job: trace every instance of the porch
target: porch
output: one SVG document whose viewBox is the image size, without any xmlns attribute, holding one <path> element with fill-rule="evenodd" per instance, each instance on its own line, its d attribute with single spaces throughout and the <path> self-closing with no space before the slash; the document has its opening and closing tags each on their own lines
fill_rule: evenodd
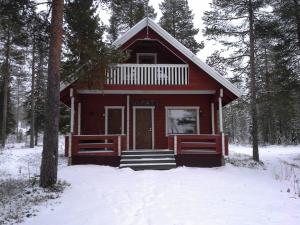
<svg viewBox="0 0 300 225">
<path fill-rule="evenodd" d="M 127 147 L 127 139 L 126 135 L 75 135 L 65 136 L 65 155 L 68 157 L 72 156 L 72 164 L 101 164 L 113 166 L 118 166 L 122 168 L 126 167 L 130 167 L 137 170 L 142 169 L 168 169 L 183 165 L 190 166 L 220 166 L 223 154 L 228 155 L 228 140 L 227 136 L 206 134 L 201 134 L 197 135 L 168 135 L 168 149 L 128 150 Z M 222 141 L 224 141 L 224 153 L 222 153 Z"/>
<path fill-rule="evenodd" d="M 70 134 L 66 139 L 66 154 L 70 159 L 70 164 L 95 164 L 125 167 L 146 167 L 145 163 L 151 168 L 169 168 L 175 166 L 221 166 L 223 157 L 228 151 L 227 139 L 223 132 L 222 119 L 222 104 L 223 90 L 217 91 L 191 91 L 187 90 L 163 91 L 139 91 L 105 92 L 101 93 L 87 90 L 77 90 L 76 94 L 71 87 L 70 92 L 71 120 L 70 125 Z M 162 155 L 166 150 L 172 155 L 165 159 Z M 135 156 L 134 161 L 129 156 L 132 152 Z M 153 161 L 153 157 L 158 159 Z"/>
</svg>

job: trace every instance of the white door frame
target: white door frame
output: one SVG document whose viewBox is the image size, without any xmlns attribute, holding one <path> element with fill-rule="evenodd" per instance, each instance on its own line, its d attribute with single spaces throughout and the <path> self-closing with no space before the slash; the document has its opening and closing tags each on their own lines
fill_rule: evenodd
<svg viewBox="0 0 300 225">
<path fill-rule="evenodd" d="M 155 141 L 155 135 L 154 116 L 154 112 L 155 106 L 133 106 L 133 149 L 136 149 L 136 109 L 151 109 L 151 113 L 152 121 L 151 125 L 152 127 L 152 149 L 154 149 Z"/>
<path fill-rule="evenodd" d="M 121 134 L 119 135 L 124 135 L 124 106 L 105 106 L 105 135 L 109 134 L 108 133 L 108 113 L 109 109 L 121 109 L 121 115 L 122 113 L 121 118 L 122 116 L 121 121 L 122 125 L 121 126 Z"/>
</svg>

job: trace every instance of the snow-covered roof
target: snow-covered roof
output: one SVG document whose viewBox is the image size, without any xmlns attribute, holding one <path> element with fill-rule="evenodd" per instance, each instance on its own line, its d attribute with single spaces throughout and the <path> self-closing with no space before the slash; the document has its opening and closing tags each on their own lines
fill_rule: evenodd
<svg viewBox="0 0 300 225">
<path fill-rule="evenodd" d="M 201 60 L 193 53 L 187 48 L 172 36 L 165 30 L 151 19 L 149 18 L 144 18 L 138 23 L 125 33 L 119 38 L 115 41 L 113 43 L 114 46 L 119 47 L 125 43 L 145 27 L 148 25 L 148 27 L 149 27 L 157 33 L 174 47 L 183 54 L 189 59 L 203 70 L 209 75 L 226 88 L 234 94 L 239 97 L 243 94 L 242 93 L 238 88 L 212 68 L 205 63 Z"/>
</svg>

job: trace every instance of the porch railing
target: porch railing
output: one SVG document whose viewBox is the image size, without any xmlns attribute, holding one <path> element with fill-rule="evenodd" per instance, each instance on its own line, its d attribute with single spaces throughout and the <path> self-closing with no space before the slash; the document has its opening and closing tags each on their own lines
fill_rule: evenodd
<svg viewBox="0 0 300 225">
<path fill-rule="evenodd" d="M 83 155 L 104 156 L 119 156 L 121 155 L 121 151 L 126 149 L 126 135 L 73 135 L 72 138 L 72 155 L 77 156 Z"/>
<path fill-rule="evenodd" d="M 175 154 L 221 154 L 222 152 L 222 136 L 219 134 L 215 135 L 209 134 L 201 134 L 197 135 L 172 135 L 168 137 L 169 149 L 174 149 Z M 229 154 L 228 153 L 228 138 L 229 137 L 225 136 L 225 155 Z"/>
<path fill-rule="evenodd" d="M 106 84 L 111 85 L 187 85 L 189 82 L 189 68 L 187 64 L 117 64 L 109 68 L 107 75 Z"/>
</svg>

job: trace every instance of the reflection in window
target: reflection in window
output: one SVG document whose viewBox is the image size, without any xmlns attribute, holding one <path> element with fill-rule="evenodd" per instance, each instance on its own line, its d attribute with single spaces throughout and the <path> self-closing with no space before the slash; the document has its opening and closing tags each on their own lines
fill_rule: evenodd
<svg viewBox="0 0 300 225">
<path fill-rule="evenodd" d="M 167 126 L 168 134 L 197 134 L 197 112 L 199 112 L 195 109 L 168 109 L 167 112 Z"/>
</svg>

